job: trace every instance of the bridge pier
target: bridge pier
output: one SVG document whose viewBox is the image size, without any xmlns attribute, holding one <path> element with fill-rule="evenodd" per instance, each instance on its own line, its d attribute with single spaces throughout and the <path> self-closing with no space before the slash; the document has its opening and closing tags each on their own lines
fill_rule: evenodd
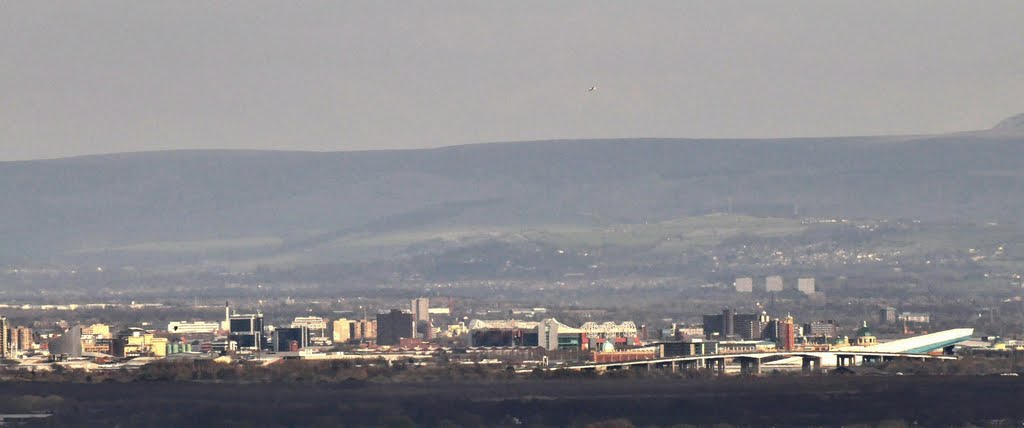
<svg viewBox="0 0 1024 428">
<path fill-rule="evenodd" d="M 708 358 L 704 359 L 705 363 L 705 368 L 715 373 L 721 374 L 725 374 L 725 357 L 719 358 Z"/>
<path fill-rule="evenodd" d="M 837 361 L 837 366 L 840 367 L 851 366 L 855 365 L 855 355 L 838 354 L 836 355 Z"/>
<path fill-rule="evenodd" d="M 804 373 L 808 373 L 815 372 L 819 371 L 821 366 L 821 357 L 804 356 L 802 358 L 802 369 Z"/>
<path fill-rule="evenodd" d="M 739 360 L 741 367 L 741 373 L 746 374 L 759 375 L 761 372 L 761 362 L 759 358 L 754 358 L 740 357 Z"/>
</svg>

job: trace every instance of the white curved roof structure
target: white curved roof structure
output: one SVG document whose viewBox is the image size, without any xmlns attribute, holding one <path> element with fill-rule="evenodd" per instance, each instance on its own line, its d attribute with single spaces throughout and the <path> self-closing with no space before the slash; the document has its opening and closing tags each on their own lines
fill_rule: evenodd
<svg viewBox="0 0 1024 428">
<path fill-rule="evenodd" d="M 863 348 L 867 350 L 881 352 L 908 353 L 925 353 L 968 340 L 973 336 L 974 328 L 959 328 L 897 340 Z"/>
</svg>

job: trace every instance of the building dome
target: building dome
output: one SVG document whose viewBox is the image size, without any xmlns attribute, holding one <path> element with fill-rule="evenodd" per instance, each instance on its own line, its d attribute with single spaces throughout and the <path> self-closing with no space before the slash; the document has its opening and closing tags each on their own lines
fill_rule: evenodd
<svg viewBox="0 0 1024 428">
<path fill-rule="evenodd" d="M 855 337 L 855 341 L 856 345 L 863 346 L 869 346 L 877 344 L 877 339 L 872 333 L 867 325 L 867 321 L 864 321 L 862 327 L 857 330 Z"/>
<path fill-rule="evenodd" d="M 856 332 L 855 338 L 856 337 L 863 337 L 874 336 L 867 325 L 866 321 L 864 321 L 862 327 L 859 328 Z"/>
</svg>

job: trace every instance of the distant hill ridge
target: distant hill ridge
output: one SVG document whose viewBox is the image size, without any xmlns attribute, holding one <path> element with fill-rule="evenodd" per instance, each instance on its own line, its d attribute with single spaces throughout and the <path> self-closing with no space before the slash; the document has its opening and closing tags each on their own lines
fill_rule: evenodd
<svg viewBox="0 0 1024 428">
<path fill-rule="evenodd" d="M 0 164 L 0 264 L 35 258 L 75 258 L 76 251 L 149 242 L 269 237 L 296 247 L 320 245 L 345 234 L 478 225 L 496 225 L 527 228 L 556 224 L 632 223 L 727 211 L 762 216 L 796 216 L 899 217 L 978 222 L 1017 222 L 1024 206 L 1024 139 L 1015 133 L 1021 127 L 1024 116 L 1016 116 L 995 126 L 1000 135 L 969 135 L 776 139 L 623 139 L 546 141 L 468 145 L 434 149 L 354 152 L 190 151 L 127 153 Z"/>
<path fill-rule="evenodd" d="M 992 132 L 997 133 L 1011 135 L 1024 136 L 1024 113 L 1022 113 L 1003 120 L 994 126 L 991 130 Z"/>
</svg>

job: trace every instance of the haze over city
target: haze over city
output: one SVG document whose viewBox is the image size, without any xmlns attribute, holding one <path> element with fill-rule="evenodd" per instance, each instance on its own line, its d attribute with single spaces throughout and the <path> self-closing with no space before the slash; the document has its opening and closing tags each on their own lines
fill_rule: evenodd
<svg viewBox="0 0 1024 428">
<path fill-rule="evenodd" d="M 642 5 L 607 1 L 482 3 L 449 1 L 395 5 L 383 3 L 315 2 L 298 5 L 263 1 L 215 4 L 196 2 L 14 2 L 3 5 L 0 24 L 0 160 L 50 158 L 96 153 L 180 149 L 257 149 L 333 151 L 432 147 L 481 142 L 554 139 L 663 137 L 690 138 L 928 134 L 988 128 L 998 120 L 1024 111 L 1024 48 L 1019 32 L 1024 4 L 1011 0 L 978 2 L 940 1 L 814 2 L 649 2 Z"/>
<path fill-rule="evenodd" d="M 7 2 L 0 11 L 0 426 L 321 426 L 440 427 L 1023 426 L 1024 278 L 1024 3 L 1018 1 L 538 2 L 99 2 Z"/>
</svg>

